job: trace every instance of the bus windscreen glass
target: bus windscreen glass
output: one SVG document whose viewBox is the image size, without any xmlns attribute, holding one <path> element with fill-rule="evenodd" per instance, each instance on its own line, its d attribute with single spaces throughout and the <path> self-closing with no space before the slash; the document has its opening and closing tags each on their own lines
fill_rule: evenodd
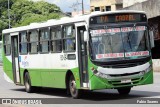
<svg viewBox="0 0 160 107">
<path fill-rule="evenodd" d="M 120 60 L 129 59 L 135 59 L 143 57 L 146 57 L 150 55 L 149 50 L 148 38 L 147 33 L 147 27 L 145 26 L 138 26 L 134 27 L 124 27 L 118 28 L 100 29 L 96 29 L 90 30 L 91 38 L 90 44 L 91 42 L 93 60 L 102 61 Z"/>
</svg>

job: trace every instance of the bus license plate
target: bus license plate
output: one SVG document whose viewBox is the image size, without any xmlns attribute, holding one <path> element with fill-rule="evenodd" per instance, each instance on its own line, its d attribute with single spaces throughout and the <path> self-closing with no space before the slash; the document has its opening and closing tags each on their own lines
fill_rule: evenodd
<svg viewBox="0 0 160 107">
<path fill-rule="evenodd" d="M 125 79 L 121 80 L 121 83 L 130 83 L 131 81 L 131 79 Z"/>
</svg>

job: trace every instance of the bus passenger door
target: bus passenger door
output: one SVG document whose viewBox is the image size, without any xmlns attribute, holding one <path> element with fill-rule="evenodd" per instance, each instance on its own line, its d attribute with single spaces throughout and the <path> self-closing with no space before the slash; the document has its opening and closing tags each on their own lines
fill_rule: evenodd
<svg viewBox="0 0 160 107">
<path fill-rule="evenodd" d="M 86 88 L 87 88 L 89 87 L 88 80 L 89 82 L 88 77 L 88 64 L 87 49 L 87 44 L 88 43 L 84 42 L 84 31 L 86 31 L 85 23 L 81 25 L 81 22 L 80 25 L 77 25 L 77 36 L 78 50 L 78 59 L 79 67 L 80 77 L 81 83 L 81 87 Z"/>
<path fill-rule="evenodd" d="M 20 84 L 20 75 L 19 66 L 18 55 L 19 57 L 18 52 L 19 54 L 18 49 L 18 34 L 14 35 L 16 34 L 12 35 L 14 34 L 11 34 L 11 45 L 12 43 L 11 47 L 12 51 L 11 49 L 12 55 L 12 67 L 14 82 L 16 84 Z"/>
</svg>

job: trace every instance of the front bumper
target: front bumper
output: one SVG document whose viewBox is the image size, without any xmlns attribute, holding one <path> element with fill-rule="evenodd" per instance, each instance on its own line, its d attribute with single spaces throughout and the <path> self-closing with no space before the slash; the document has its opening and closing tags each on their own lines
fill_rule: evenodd
<svg viewBox="0 0 160 107">
<path fill-rule="evenodd" d="M 90 79 L 90 88 L 91 90 L 102 89 L 115 89 L 123 87 L 131 87 L 135 86 L 140 85 L 152 84 L 153 82 L 153 70 L 150 71 L 142 75 L 138 74 L 123 76 L 113 77 L 108 79 L 99 77 L 95 75 L 93 75 Z M 122 80 L 123 80 L 126 79 L 131 80 L 129 81 L 125 83 L 125 81 L 123 84 Z"/>
</svg>

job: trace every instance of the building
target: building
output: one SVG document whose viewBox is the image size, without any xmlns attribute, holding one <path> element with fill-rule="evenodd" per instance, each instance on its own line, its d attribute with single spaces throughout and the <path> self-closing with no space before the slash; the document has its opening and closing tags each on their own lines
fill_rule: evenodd
<svg viewBox="0 0 160 107">
<path fill-rule="evenodd" d="M 90 10 L 91 12 L 96 11 L 103 11 L 101 12 L 106 11 L 113 11 L 118 10 L 123 8 L 123 0 L 90 0 Z"/>
<path fill-rule="evenodd" d="M 123 8 L 131 6 L 137 3 L 140 3 L 146 1 L 148 0 L 123 0 Z"/>
</svg>

